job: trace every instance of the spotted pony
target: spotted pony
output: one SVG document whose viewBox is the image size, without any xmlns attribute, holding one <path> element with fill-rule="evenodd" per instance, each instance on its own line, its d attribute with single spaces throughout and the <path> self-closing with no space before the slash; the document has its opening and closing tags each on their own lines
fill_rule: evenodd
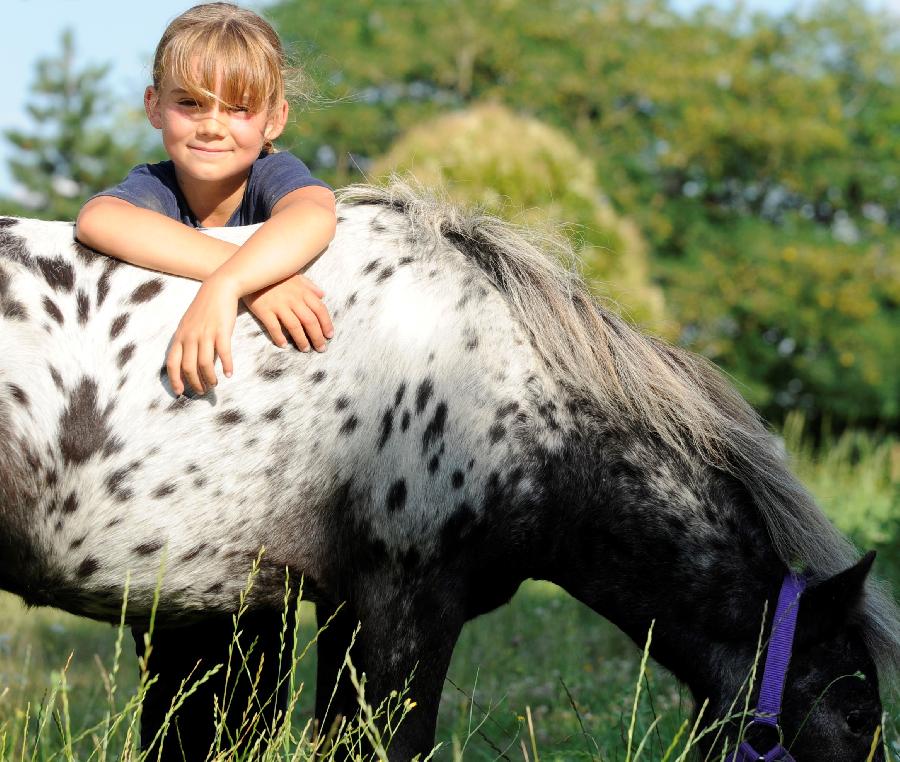
<svg viewBox="0 0 900 762">
<path fill-rule="evenodd" d="M 765 602 L 770 616 L 787 568 L 803 568 L 811 584 L 802 601 L 780 722 L 797 760 L 864 759 L 881 716 L 880 689 L 893 686 L 900 657 L 898 613 L 889 595 L 867 576 L 872 556 L 860 560 L 789 471 L 778 446 L 752 410 L 707 362 L 634 330 L 594 299 L 569 263 L 567 247 L 397 183 L 385 188 L 355 186 L 341 191 L 336 239 L 306 272 L 322 288 L 337 331 L 324 354 L 276 348 L 250 313 L 240 311 L 233 336 L 234 375 L 203 395 L 174 396 L 163 366 L 167 345 L 198 284 L 123 264 L 77 244 L 71 223 L 6 218 L 0 222 L 0 585 L 31 604 L 53 606 L 100 620 L 118 621 L 127 574 L 129 623 L 144 628 L 159 584 L 158 631 L 178 634 L 234 612 L 252 560 L 265 548 L 248 604 L 252 614 L 280 609 L 287 571 L 316 603 L 318 618 L 332 622 L 320 638 L 317 715 L 321 722 L 356 712 L 356 696 L 345 680 L 328 701 L 353 630 L 361 627 L 351 654 L 376 703 L 412 674 L 411 696 L 417 703 L 389 747 L 392 761 L 432 749 L 439 697 L 452 650 L 464 622 L 507 602 L 525 578 L 551 579 L 642 644 L 655 619 L 651 655 L 689 686 L 707 721 L 725 717 L 753 662 Z M 715 756 L 740 725 L 736 718 L 705 750 Z M 247 237 L 246 228 L 212 233 Z"/>
</svg>

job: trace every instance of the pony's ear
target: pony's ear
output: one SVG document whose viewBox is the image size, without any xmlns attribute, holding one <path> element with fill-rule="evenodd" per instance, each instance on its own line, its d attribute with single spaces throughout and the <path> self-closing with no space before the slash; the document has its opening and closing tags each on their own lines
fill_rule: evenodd
<svg viewBox="0 0 900 762">
<path fill-rule="evenodd" d="M 853 566 L 809 588 L 802 596 L 798 618 L 797 632 L 801 641 L 806 641 L 811 639 L 820 640 L 835 632 L 847 620 L 849 613 L 857 607 L 863 596 L 865 582 L 877 553 L 873 550 L 868 552 Z"/>
</svg>

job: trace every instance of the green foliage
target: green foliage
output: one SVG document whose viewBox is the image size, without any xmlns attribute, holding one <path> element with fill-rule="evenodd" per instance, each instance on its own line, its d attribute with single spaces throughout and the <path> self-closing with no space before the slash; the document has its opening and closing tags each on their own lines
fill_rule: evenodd
<svg viewBox="0 0 900 762">
<path fill-rule="evenodd" d="M 74 39 L 70 30 L 62 34 L 60 55 L 38 60 L 32 98 L 26 109 L 35 123 L 33 130 L 5 130 L 5 137 L 15 146 L 15 153 L 9 163 L 13 177 L 29 194 L 23 204 L 6 201 L 1 204 L 12 213 L 51 219 L 74 219 L 84 200 L 94 193 L 119 182 L 133 165 L 147 160 L 147 144 L 126 121 L 118 126 L 101 126 L 112 105 L 105 81 L 110 65 L 76 68 Z"/>
<path fill-rule="evenodd" d="M 750 400 L 771 418 L 781 419 L 787 410 L 803 410 L 809 418 L 820 418 L 825 412 L 838 421 L 868 425 L 900 419 L 900 355 L 897 351 L 898 334 L 897 311 L 900 306 L 900 237 L 841 244 L 806 222 L 789 229 L 779 229 L 752 219 L 723 222 L 717 227 L 698 230 L 690 256 L 675 264 L 663 262 L 664 288 L 682 329 L 682 341 L 728 369 L 742 384 Z"/>
<path fill-rule="evenodd" d="M 296 0 L 278 0 L 267 10 L 286 39 L 294 42 L 336 104 L 301 115 L 285 141 L 337 185 L 357 178 L 403 134 L 439 114 L 486 101 L 498 102 L 566 132 L 595 168 L 599 183 L 618 214 L 636 222 L 651 251 L 650 273 L 665 285 L 667 306 L 689 344 L 705 351 L 751 387 L 754 399 L 775 419 L 794 407 L 840 422 L 900 422 L 894 356 L 900 336 L 896 318 L 896 297 L 885 280 L 894 274 L 900 222 L 900 52 L 888 18 L 857 0 L 821 0 L 812 11 L 774 16 L 704 8 L 688 18 L 675 13 L 664 0 L 555 0 L 543 4 L 514 0 L 446 0 L 410 3 L 393 0 L 352 0 L 313 12 Z M 499 146 L 498 164 L 520 151 L 518 140 Z M 798 347 L 787 355 L 777 352 L 786 336 Z M 781 252 L 794 248 L 797 262 L 788 268 Z M 829 306 L 827 291 L 844 307 Z"/>
<path fill-rule="evenodd" d="M 411 174 L 423 185 L 441 187 L 457 202 L 481 207 L 486 211 L 553 234 L 564 228 L 575 249 L 585 277 L 596 289 L 626 307 L 628 317 L 646 324 L 662 327 L 664 316 L 662 294 L 648 282 L 646 245 L 636 227 L 615 212 L 597 185 L 593 164 L 565 134 L 532 118 L 517 115 L 499 104 L 483 104 L 429 120 L 407 132 L 372 168 L 372 176 L 386 179 L 392 173 Z M 514 153 L 506 150 L 511 143 L 517 145 Z"/>
</svg>

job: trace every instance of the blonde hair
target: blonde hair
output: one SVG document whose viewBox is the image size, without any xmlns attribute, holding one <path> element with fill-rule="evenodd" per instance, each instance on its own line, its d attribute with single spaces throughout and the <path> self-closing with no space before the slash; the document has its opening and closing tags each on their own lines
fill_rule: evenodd
<svg viewBox="0 0 900 762">
<path fill-rule="evenodd" d="M 256 13 L 225 2 L 212 2 L 194 6 L 171 21 L 160 39 L 155 52 L 152 74 L 154 88 L 158 91 L 167 79 L 199 101 L 217 100 L 227 107 L 247 106 L 251 111 L 274 113 L 286 97 L 286 81 L 298 85 L 302 75 L 297 67 L 289 65 L 281 40 L 271 25 Z M 221 96 L 215 94 L 216 80 L 221 73 L 222 79 Z M 275 151 L 271 141 L 266 141 L 265 150 L 270 153 Z"/>
</svg>

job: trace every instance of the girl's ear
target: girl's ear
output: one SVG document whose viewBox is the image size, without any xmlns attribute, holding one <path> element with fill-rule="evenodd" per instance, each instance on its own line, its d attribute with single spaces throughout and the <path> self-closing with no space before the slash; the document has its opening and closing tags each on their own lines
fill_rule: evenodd
<svg viewBox="0 0 900 762">
<path fill-rule="evenodd" d="M 162 129 L 162 121 L 158 106 L 159 100 L 158 94 L 153 86 L 149 86 L 145 89 L 144 100 L 145 111 L 152 126 L 157 129 Z"/>
<path fill-rule="evenodd" d="M 267 122 L 264 132 L 264 137 L 269 141 L 275 140 L 283 131 L 286 124 L 289 108 L 286 100 L 282 100 L 281 104 L 273 113 Z"/>
</svg>

